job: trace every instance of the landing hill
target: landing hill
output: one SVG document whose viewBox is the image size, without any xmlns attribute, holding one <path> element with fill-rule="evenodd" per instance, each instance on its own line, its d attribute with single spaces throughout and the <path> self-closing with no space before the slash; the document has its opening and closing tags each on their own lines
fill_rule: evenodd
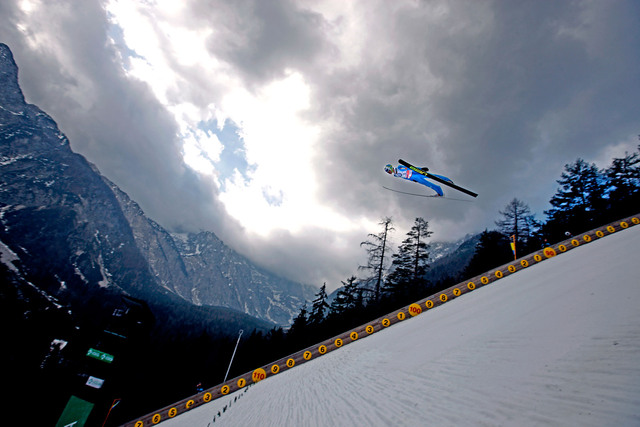
<svg viewBox="0 0 640 427">
<path fill-rule="evenodd" d="M 461 425 L 525 425 L 640 426 L 640 298 L 640 226 L 634 226 L 525 269 L 408 320 L 260 382 L 163 422 L 162 427 L 183 426 L 207 427 L 220 426 L 366 425 L 370 426 Z"/>
</svg>

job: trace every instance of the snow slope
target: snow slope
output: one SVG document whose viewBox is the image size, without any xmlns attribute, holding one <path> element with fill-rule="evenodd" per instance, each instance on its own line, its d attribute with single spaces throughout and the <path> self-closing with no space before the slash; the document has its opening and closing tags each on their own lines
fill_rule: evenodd
<svg viewBox="0 0 640 427">
<path fill-rule="evenodd" d="M 186 426 L 202 427 L 225 426 L 464 426 L 640 426 L 640 226 L 636 226 L 526 269 L 349 345 L 162 423 L 163 427 Z"/>
</svg>

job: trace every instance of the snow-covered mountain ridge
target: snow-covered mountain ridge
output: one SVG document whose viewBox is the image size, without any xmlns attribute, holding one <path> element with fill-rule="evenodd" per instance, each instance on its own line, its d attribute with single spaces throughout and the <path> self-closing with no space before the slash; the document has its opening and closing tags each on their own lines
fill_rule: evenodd
<svg viewBox="0 0 640 427">
<path fill-rule="evenodd" d="M 435 241 L 429 243 L 429 259 L 430 263 L 434 263 L 445 257 L 454 253 L 464 244 L 468 241 L 476 238 L 476 235 L 468 234 L 463 237 L 455 241 Z"/>
</svg>

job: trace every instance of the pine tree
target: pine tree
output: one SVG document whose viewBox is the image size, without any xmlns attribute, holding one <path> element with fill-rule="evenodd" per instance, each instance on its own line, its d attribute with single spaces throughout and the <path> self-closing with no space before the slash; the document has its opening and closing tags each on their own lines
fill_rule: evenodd
<svg viewBox="0 0 640 427">
<path fill-rule="evenodd" d="M 465 270 L 464 277 L 470 277 L 482 273 L 495 267 L 510 261 L 512 258 L 512 253 L 509 247 L 509 241 L 503 234 L 496 231 L 491 231 L 485 230 L 480 236 L 474 255 Z"/>
<path fill-rule="evenodd" d="M 604 211 L 605 176 L 599 171 L 595 164 L 590 164 L 579 158 L 575 163 L 565 165 L 565 171 L 561 174 L 561 179 L 557 181 L 561 186 L 549 202 L 554 207 L 544 213 L 549 217 L 545 227 L 550 238 L 555 239 L 562 238 L 566 230 L 574 234 L 592 228 L 598 220 L 598 214 Z"/>
<path fill-rule="evenodd" d="M 308 313 L 306 301 L 301 308 L 299 313 L 294 320 L 291 327 L 288 332 L 288 336 L 292 336 L 304 334 L 307 328 L 308 324 Z"/>
<path fill-rule="evenodd" d="M 362 307 L 363 303 L 362 298 L 362 291 L 355 276 L 350 276 L 346 282 L 342 281 L 341 280 L 342 286 L 338 291 L 335 298 L 332 302 L 330 308 L 330 312 L 332 316 L 339 316 L 352 310 L 357 310 Z"/>
<path fill-rule="evenodd" d="M 608 193 L 609 205 L 607 212 L 607 221 L 615 220 L 628 215 L 632 215 L 636 213 L 640 204 L 640 145 L 638 145 L 638 152 L 630 154 L 626 152 L 624 158 L 614 158 L 611 166 L 604 172 L 609 180 L 609 189 Z"/>
<path fill-rule="evenodd" d="M 312 302 L 311 312 L 308 319 L 308 324 L 312 326 L 317 326 L 321 324 L 324 320 L 327 312 L 329 308 L 329 304 L 327 302 L 326 283 L 323 285 L 315 296 L 315 298 Z"/>
<path fill-rule="evenodd" d="M 371 240 L 364 241 L 359 245 L 365 247 L 368 254 L 367 266 L 359 266 L 359 269 L 369 271 L 371 275 L 361 280 L 369 286 L 368 290 L 372 292 L 374 301 L 379 302 L 384 273 L 386 269 L 387 241 L 389 233 L 394 230 L 391 218 L 385 217 L 379 224 L 384 228 L 379 234 L 369 234 L 368 236 Z"/>
<path fill-rule="evenodd" d="M 411 230 L 407 233 L 407 237 L 398 248 L 398 252 L 392 255 L 392 270 L 387 279 L 385 286 L 385 293 L 396 299 L 404 299 L 411 296 L 414 289 L 419 288 L 420 283 L 428 268 L 428 261 L 429 255 L 428 250 L 429 246 L 426 242 L 427 238 L 433 233 L 428 229 L 428 222 L 422 218 L 416 218 Z"/>
</svg>

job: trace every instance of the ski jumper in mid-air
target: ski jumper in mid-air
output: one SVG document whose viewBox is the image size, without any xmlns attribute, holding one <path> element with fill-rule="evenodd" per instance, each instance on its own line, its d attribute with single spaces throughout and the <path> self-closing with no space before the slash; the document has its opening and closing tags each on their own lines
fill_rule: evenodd
<svg viewBox="0 0 640 427">
<path fill-rule="evenodd" d="M 445 195 L 441 187 L 429 181 L 426 176 L 415 172 L 401 164 L 394 168 L 391 164 L 387 164 L 384 169 L 388 173 L 396 177 L 398 177 L 424 185 L 434 190 L 440 198 Z M 450 179 L 441 175 L 431 174 L 432 175 L 439 178 L 444 181 L 452 183 L 454 182 Z M 427 167 L 422 170 L 428 171 Z"/>
<path fill-rule="evenodd" d="M 434 190 L 437 195 L 427 196 L 418 194 L 406 193 L 414 196 L 431 197 L 443 197 L 444 193 L 441 187 L 430 181 L 434 181 L 476 198 L 478 194 L 470 190 L 455 184 L 447 177 L 430 173 L 427 167 L 419 168 L 399 158 L 400 165 L 395 168 L 390 164 L 387 164 L 384 169 L 388 174 L 421 184 Z M 389 190 L 404 193 L 404 192 L 387 188 L 383 186 Z"/>
</svg>

